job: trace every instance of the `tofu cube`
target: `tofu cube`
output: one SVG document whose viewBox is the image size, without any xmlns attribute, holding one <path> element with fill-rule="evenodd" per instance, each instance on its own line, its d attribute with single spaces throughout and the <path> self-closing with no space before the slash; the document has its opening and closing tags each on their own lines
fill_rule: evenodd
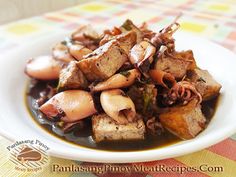
<svg viewBox="0 0 236 177">
<path fill-rule="evenodd" d="M 125 51 L 127 55 L 130 53 L 130 49 L 136 44 L 136 33 L 133 31 L 132 31 L 116 36 L 116 40 L 118 41 L 121 48 Z"/>
<path fill-rule="evenodd" d="M 174 55 L 174 58 L 170 57 L 165 57 L 165 56 L 158 59 L 155 65 L 155 69 L 167 72 L 171 74 L 177 79 L 182 79 L 186 74 L 189 69 L 194 69 L 196 66 L 195 60 L 193 56 L 193 54 L 191 50 L 187 50 L 189 51 L 176 52 Z"/>
<path fill-rule="evenodd" d="M 140 29 L 135 25 L 134 24 L 131 20 L 129 20 L 129 19 L 125 21 L 120 28 L 122 32 L 132 31 L 135 32 L 137 37 L 136 38 L 136 43 L 140 43 L 143 39 L 143 35 Z"/>
<path fill-rule="evenodd" d="M 121 48 L 125 51 L 128 56 L 130 52 L 130 50 L 136 43 L 136 33 L 133 31 L 128 31 L 130 32 L 126 32 L 119 35 L 113 36 L 108 35 L 103 38 L 100 43 L 100 45 L 103 45 L 109 41 L 114 40 L 114 39 L 118 41 Z"/>
<path fill-rule="evenodd" d="M 188 77 L 191 81 L 195 83 L 196 88 L 202 96 L 204 101 L 208 100 L 218 95 L 220 90 L 222 86 L 215 80 L 207 70 L 195 69 L 188 73 Z"/>
<path fill-rule="evenodd" d="M 79 69 L 77 65 L 77 62 L 73 61 L 71 61 L 68 65 L 67 67 L 63 68 L 60 72 L 58 88 L 58 90 L 78 89 L 84 89 L 88 87 L 88 83 L 84 75 Z"/>
<path fill-rule="evenodd" d="M 188 105 L 181 106 L 171 107 L 167 112 L 160 114 L 160 121 L 164 128 L 165 128 L 177 136 L 182 139 L 189 139 L 193 138 L 197 135 L 204 129 L 206 120 L 201 110 L 201 105 L 197 104 L 197 100 L 192 100 L 192 101 L 187 104 Z"/>
<path fill-rule="evenodd" d="M 89 81 L 102 80 L 104 80 L 108 78 L 114 74 L 128 59 L 128 57 L 124 50 L 121 48 L 116 40 L 112 40 L 101 46 L 91 53 L 87 55 L 84 59 L 78 62 L 78 65 L 80 69 L 84 74 Z"/>
<path fill-rule="evenodd" d="M 92 118 L 92 122 L 93 136 L 95 141 L 97 142 L 106 141 L 125 140 L 140 140 L 144 139 L 145 131 L 145 127 L 144 123 L 142 119 L 139 119 L 135 122 L 129 123 L 125 125 L 120 125 L 116 123 L 113 119 L 106 114 L 100 114 L 98 115 L 94 115 Z"/>
</svg>

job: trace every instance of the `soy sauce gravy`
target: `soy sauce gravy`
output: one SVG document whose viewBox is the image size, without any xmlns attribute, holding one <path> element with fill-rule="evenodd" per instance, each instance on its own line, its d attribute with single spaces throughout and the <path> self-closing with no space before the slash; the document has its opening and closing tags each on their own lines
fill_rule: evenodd
<svg viewBox="0 0 236 177">
<path fill-rule="evenodd" d="M 97 143 L 93 141 L 92 135 L 92 131 L 91 118 L 84 119 L 86 125 L 82 128 L 76 129 L 75 127 L 72 132 L 65 133 L 57 126 L 56 122 L 49 121 L 46 117 L 39 112 L 36 102 L 40 97 L 40 93 L 46 89 L 48 84 L 49 85 L 56 88 L 57 82 L 36 82 L 32 80 L 27 86 L 27 91 L 25 99 L 27 107 L 34 121 L 38 124 L 45 130 L 52 135 L 53 135 L 60 139 L 72 144 L 94 149 L 97 149 L 111 151 L 134 151 L 152 149 L 161 147 L 176 143 L 182 140 L 173 135 L 167 131 L 158 136 L 153 136 L 149 134 L 146 134 L 146 138 L 143 140 L 121 141 L 107 142 Z M 209 122 L 213 116 L 216 108 L 217 104 L 218 97 L 213 99 L 202 103 L 202 110 L 204 115 L 206 116 L 207 122 Z"/>
</svg>

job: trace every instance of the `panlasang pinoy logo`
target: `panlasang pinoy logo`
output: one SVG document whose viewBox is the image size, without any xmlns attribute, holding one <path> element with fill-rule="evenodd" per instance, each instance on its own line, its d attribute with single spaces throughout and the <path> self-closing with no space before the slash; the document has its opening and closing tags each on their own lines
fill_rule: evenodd
<svg viewBox="0 0 236 177">
<path fill-rule="evenodd" d="M 15 169 L 19 171 L 28 172 L 34 172 L 42 170 L 43 167 L 47 164 L 48 164 L 49 158 L 47 154 L 48 149 L 50 148 L 38 140 L 24 140 L 22 141 L 17 141 L 13 144 L 7 147 L 8 151 L 10 151 L 10 153 L 9 160 L 15 164 Z"/>
</svg>

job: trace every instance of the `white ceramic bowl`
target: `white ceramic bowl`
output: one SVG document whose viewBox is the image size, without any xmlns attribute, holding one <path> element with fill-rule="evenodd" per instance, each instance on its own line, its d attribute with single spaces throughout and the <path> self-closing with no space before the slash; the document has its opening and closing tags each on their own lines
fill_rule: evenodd
<svg viewBox="0 0 236 177">
<path fill-rule="evenodd" d="M 211 73 L 218 82 L 222 84 L 221 97 L 215 115 L 206 129 L 195 138 L 191 140 L 179 142 L 179 143 L 151 150 L 128 152 L 113 152 L 94 150 L 73 145 L 57 138 L 51 135 L 37 125 L 32 119 L 26 108 L 24 101 L 24 95 L 27 78 L 23 71 L 27 60 L 31 57 L 50 53 L 51 46 L 62 39 L 67 35 L 61 32 L 48 36 L 43 36 L 39 39 L 34 40 L 30 43 L 24 44 L 19 48 L 11 50 L 4 55 L 0 56 L 0 78 L 1 82 L 0 91 L 0 134 L 8 139 L 13 140 L 38 139 L 50 147 L 49 153 L 53 156 L 83 161 L 98 162 L 121 163 L 147 161 L 163 159 L 182 155 L 197 151 L 212 145 L 232 135 L 236 130 L 236 94 L 235 90 L 236 86 L 236 57 L 233 53 L 222 47 L 200 38 L 178 32 L 176 35 L 176 46 L 180 49 L 192 49 L 198 64 L 201 68 L 206 69 Z"/>
</svg>

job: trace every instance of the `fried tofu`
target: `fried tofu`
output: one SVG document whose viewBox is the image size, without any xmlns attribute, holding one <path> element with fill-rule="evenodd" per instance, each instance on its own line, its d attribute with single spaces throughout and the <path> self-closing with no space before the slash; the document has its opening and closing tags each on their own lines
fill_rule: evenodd
<svg viewBox="0 0 236 177">
<path fill-rule="evenodd" d="M 84 59 L 78 62 L 78 65 L 80 69 L 84 74 L 86 78 L 90 81 L 100 80 L 104 80 L 108 78 L 114 74 L 128 59 L 128 57 L 124 50 L 120 47 L 118 42 L 114 40 L 112 40 L 101 46 L 91 53 L 84 57 Z"/>
<path fill-rule="evenodd" d="M 104 45 L 106 43 L 111 40 L 115 40 L 114 39 L 118 41 L 120 46 L 126 53 L 128 55 L 130 50 L 136 43 L 136 33 L 133 31 L 128 31 L 130 32 L 126 32 L 119 35 L 113 36 L 107 35 L 100 41 L 100 45 Z"/>
<path fill-rule="evenodd" d="M 196 63 L 193 57 L 193 54 L 191 50 L 187 50 L 189 51 L 177 52 L 174 55 L 174 57 L 168 57 L 164 56 L 159 58 L 156 63 L 155 65 L 155 69 L 164 71 L 171 74 L 178 80 L 182 79 L 186 74 L 188 70 L 193 69 L 196 67 Z"/>
<path fill-rule="evenodd" d="M 212 98 L 213 98 L 218 95 L 220 90 L 222 86 L 215 80 L 207 70 L 195 69 L 193 70 L 188 72 L 188 78 L 194 83 L 195 83 L 196 88 L 198 91 L 202 96 L 204 101 L 208 100 Z"/>
<path fill-rule="evenodd" d="M 134 25 L 132 21 L 128 19 L 128 20 L 125 21 L 120 28 L 122 32 L 132 31 L 135 32 L 137 37 L 136 38 L 136 43 L 140 43 L 143 39 L 143 35 L 141 30 L 135 25 Z"/>
<path fill-rule="evenodd" d="M 125 140 L 140 140 L 144 139 L 145 131 L 145 127 L 144 123 L 142 119 L 139 119 L 135 122 L 129 123 L 125 125 L 120 125 L 116 123 L 113 119 L 106 114 L 104 113 L 105 114 L 94 115 L 92 118 L 92 127 L 94 140 L 97 142 L 106 141 Z"/>
<path fill-rule="evenodd" d="M 194 99 L 186 105 L 182 106 L 178 106 L 169 108 L 167 112 L 160 114 L 160 121 L 164 128 L 168 130 L 177 136 L 182 139 L 189 139 L 193 138 L 197 135 L 204 129 L 206 120 L 201 110 L 201 105 L 197 104 L 197 100 Z"/>
<path fill-rule="evenodd" d="M 82 73 L 77 65 L 77 62 L 73 61 L 71 61 L 68 65 L 68 66 L 61 70 L 60 73 L 59 79 L 58 90 L 62 90 L 75 89 L 84 89 L 88 87 L 88 82 L 83 73 Z"/>
<path fill-rule="evenodd" d="M 119 43 L 120 47 L 127 53 L 125 54 L 129 54 L 130 49 L 136 44 L 136 33 L 133 31 L 131 31 L 120 35 L 116 37 L 116 39 Z"/>
</svg>

